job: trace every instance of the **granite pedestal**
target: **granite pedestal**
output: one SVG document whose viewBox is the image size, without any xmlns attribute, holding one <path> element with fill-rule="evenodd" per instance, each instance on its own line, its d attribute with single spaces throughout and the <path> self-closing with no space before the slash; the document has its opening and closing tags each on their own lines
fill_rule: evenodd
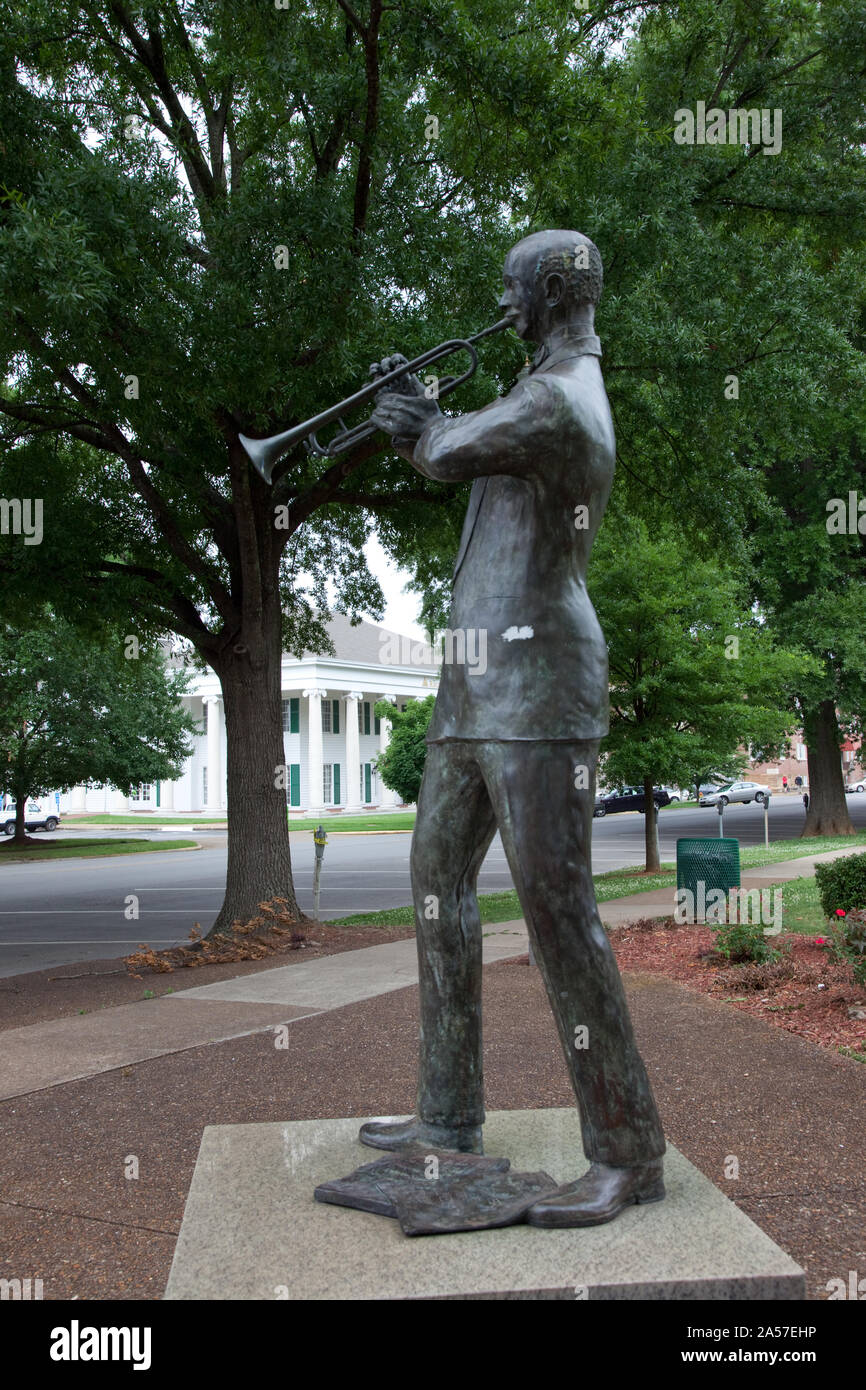
<svg viewBox="0 0 866 1390">
<path fill-rule="evenodd" d="M 664 1161 L 668 1196 L 663 1202 L 629 1208 L 608 1225 L 574 1230 L 543 1230 L 524 1225 L 470 1233 L 407 1238 L 396 1221 L 375 1214 L 316 1203 L 313 1194 L 316 1185 L 345 1175 L 377 1155 L 356 1140 L 362 1118 L 216 1126 L 205 1129 L 165 1296 L 171 1300 L 556 1299 L 802 1299 L 805 1295 L 805 1273 L 727 1197 L 670 1145 Z M 491 1112 L 484 1127 L 485 1153 L 509 1158 L 514 1170 L 545 1170 L 563 1184 L 586 1170 L 575 1109 Z"/>
</svg>

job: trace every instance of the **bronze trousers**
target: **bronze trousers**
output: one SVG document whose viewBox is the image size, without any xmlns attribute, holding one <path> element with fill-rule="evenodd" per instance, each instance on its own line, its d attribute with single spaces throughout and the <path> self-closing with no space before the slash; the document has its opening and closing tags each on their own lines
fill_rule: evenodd
<svg viewBox="0 0 866 1390">
<path fill-rule="evenodd" d="M 495 832 L 499 831 L 554 1015 L 580 1111 L 584 1151 L 588 1159 L 622 1167 L 661 1156 L 666 1146 L 646 1071 L 637 1049 L 619 970 L 599 918 L 592 881 L 590 851 L 598 741 L 451 741 L 429 744 L 410 858 L 419 962 L 421 1029 L 417 1111 L 423 1121 L 443 1125 L 478 1125 L 484 1120 L 481 997 L 482 931 L 476 893 L 477 875 Z"/>
</svg>

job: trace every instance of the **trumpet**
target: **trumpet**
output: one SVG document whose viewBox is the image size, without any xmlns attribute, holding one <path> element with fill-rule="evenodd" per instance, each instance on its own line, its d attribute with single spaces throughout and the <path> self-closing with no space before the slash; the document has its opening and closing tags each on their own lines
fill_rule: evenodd
<svg viewBox="0 0 866 1390">
<path fill-rule="evenodd" d="M 347 451 L 375 433 L 380 428 L 369 419 L 351 428 L 347 427 L 342 418 L 343 414 L 364 406 L 390 385 L 408 374 L 415 373 L 444 357 L 463 350 L 470 355 L 470 364 L 460 375 L 441 379 L 438 385 L 437 398 L 445 396 L 471 378 L 477 369 L 478 356 L 474 343 L 511 326 L 511 318 L 504 318 L 495 324 L 469 337 L 448 340 L 377 378 L 346 399 L 282 433 L 263 439 L 253 439 L 241 434 L 239 438 L 253 465 L 266 483 L 271 483 L 274 469 L 279 460 L 305 439 L 308 454 L 325 458 Z M 324 445 L 317 437 L 320 430 L 336 419 L 341 428 Z"/>
</svg>

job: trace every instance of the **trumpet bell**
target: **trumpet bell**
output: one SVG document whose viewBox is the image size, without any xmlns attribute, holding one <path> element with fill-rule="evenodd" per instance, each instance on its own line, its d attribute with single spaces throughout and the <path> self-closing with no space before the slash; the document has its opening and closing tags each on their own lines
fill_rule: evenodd
<svg viewBox="0 0 866 1390">
<path fill-rule="evenodd" d="M 306 426 L 299 426 L 272 437 L 261 439 L 254 439 L 239 433 L 239 439 L 256 470 L 267 484 L 271 484 L 274 468 L 281 457 L 305 438 L 308 432 Z"/>
</svg>

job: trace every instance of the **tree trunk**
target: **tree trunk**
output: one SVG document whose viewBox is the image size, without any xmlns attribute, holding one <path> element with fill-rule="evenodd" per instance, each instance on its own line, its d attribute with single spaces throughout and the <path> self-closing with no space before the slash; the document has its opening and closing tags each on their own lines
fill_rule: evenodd
<svg viewBox="0 0 866 1390">
<path fill-rule="evenodd" d="M 259 914 L 259 903 L 278 897 L 286 899 L 285 911 L 297 917 L 299 913 L 292 877 L 285 782 L 285 763 L 281 711 L 281 622 L 278 608 L 274 605 L 262 615 L 261 624 L 254 636 L 241 640 L 220 659 L 218 670 L 225 708 L 228 818 L 228 843 L 226 897 L 209 936 L 229 931 L 234 921 L 246 922 Z"/>
<path fill-rule="evenodd" d="M 645 778 L 643 783 L 645 798 L 645 872 L 650 873 L 659 872 L 660 866 L 657 826 L 657 814 L 653 794 L 653 780 Z"/>
<path fill-rule="evenodd" d="M 12 840 L 12 844 L 21 844 L 28 845 L 33 842 L 27 835 L 25 826 L 26 822 L 26 797 L 17 796 L 16 801 L 15 832 Z"/>
<path fill-rule="evenodd" d="M 803 837 L 820 836 L 852 835 L 856 833 L 848 814 L 841 764 L 841 742 L 834 700 L 824 700 L 815 711 L 807 714 L 804 720 L 804 730 L 807 746 L 809 785 L 809 803 Z"/>
</svg>

